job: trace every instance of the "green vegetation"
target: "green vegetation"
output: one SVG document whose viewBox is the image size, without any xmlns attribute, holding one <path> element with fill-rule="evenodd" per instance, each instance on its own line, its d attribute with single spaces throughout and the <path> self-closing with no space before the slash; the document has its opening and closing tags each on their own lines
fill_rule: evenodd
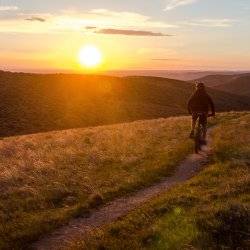
<svg viewBox="0 0 250 250">
<path fill-rule="evenodd" d="M 151 77 L 124 77 L 124 78 L 100 76 L 66 75 L 61 74 L 49 75 L 42 75 L 4 72 L 0 72 L 0 137 L 48 131 L 91 126 L 111 124 L 124 122 L 182 115 L 186 114 L 186 103 L 193 90 L 190 83 L 163 78 Z M 250 99 L 247 97 L 241 97 L 215 90 L 209 90 L 210 94 L 212 95 L 219 110 L 223 111 L 240 110 L 250 110 Z"/>
<path fill-rule="evenodd" d="M 0 180 L 1 187 L 0 206 L 0 248 L 25 248 L 28 243 L 66 223 L 72 218 L 86 215 L 90 209 L 115 198 L 129 193 L 159 180 L 164 176 L 171 175 L 176 166 L 192 149 L 192 143 L 187 138 L 190 126 L 188 117 L 179 117 L 106 126 L 69 130 L 24 136 L 4 138 L 0 143 L 0 163 L 1 167 Z M 180 185 L 164 195 L 151 201 L 141 208 L 133 212 L 123 219 L 92 234 L 87 241 L 72 243 L 72 249 L 82 248 L 95 249 L 99 247 L 109 249 L 138 249 L 142 248 L 155 249 L 178 249 L 178 247 L 191 245 L 195 247 L 244 245 L 248 234 L 249 212 L 247 205 L 249 201 L 248 191 L 249 185 L 249 129 L 250 113 L 231 113 L 219 115 L 212 124 L 222 124 L 214 130 L 214 156 L 210 165 L 200 174 L 185 184 Z"/>
<path fill-rule="evenodd" d="M 0 200 L 0 248 L 8 248 L 13 247 L 18 248 L 35 239 L 40 235 L 53 229 L 58 226 L 63 224 L 73 217 L 81 216 L 88 212 L 88 209 L 114 198 L 128 193 L 158 180 L 164 176 L 171 174 L 176 166 L 192 149 L 192 142 L 187 139 L 191 120 L 187 117 L 174 118 L 162 119 L 99 127 L 69 130 L 24 136 L 6 138 L 0 142 L 0 163 L 1 167 L 0 178 L 1 195 Z"/>
<path fill-rule="evenodd" d="M 72 249 L 192 249 L 243 249 L 248 249 L 249 245 L 250 199 L 249 191 L 250 177 L 249 171 L 250 155 L 250 113 L 231 113 L 220 115 L 215 122 L 221 124 L 213 130 L 213 140 L 214 154 L 209 165 L 198 175 L 184 184 L 171 189 L 171 191 L 152 200 L 139 209 L 136 210 L 124 218 L 97 231 L 93 231 L 87 238 L 82 241 L 72 243 Z"/>
</svg>

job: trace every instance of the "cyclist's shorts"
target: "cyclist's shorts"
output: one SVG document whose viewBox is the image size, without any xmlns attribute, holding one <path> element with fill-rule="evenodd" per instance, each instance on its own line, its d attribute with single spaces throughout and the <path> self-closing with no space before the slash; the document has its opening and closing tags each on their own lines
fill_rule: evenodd
<svg viewBox="0 0 250 250">
<path fill-rule="evenodd" d="M 207 113 L 202 113 L 202 115 L 199 114 L 201 113 L 196 112 L 198 113 L 194 112 L 192 115 L 192 117 L 193 121 L 197 121 L 197 120 L 200 115 L 200 121 L 202 125 L 202 126 L 206 126 L 207 124 Z"/>
</svg>

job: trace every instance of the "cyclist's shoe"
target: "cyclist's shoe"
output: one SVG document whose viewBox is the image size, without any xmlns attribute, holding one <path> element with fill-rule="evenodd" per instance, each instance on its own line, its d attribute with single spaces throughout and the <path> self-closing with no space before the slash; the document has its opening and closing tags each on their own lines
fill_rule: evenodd
<svg viewBox="0 0 250 250">
<path fill-rule="evenodd" d="M 192 139 L 194 139 L 194 131 L 191 131 L 189 138 Z"/>
</svg>

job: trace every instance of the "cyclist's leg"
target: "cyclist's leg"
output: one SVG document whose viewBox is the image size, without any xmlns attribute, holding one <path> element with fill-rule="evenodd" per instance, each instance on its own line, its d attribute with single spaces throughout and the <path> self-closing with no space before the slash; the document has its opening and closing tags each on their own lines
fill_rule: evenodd
<svg viewBox="0 0 250 250">
<path fill-rule="evenodd" d="M 206 139 L 207 129 L 207 114 L 204 114 L 202 117 L 201 123 L 202 125 L 202 138 L 205 142 Z"/>
</svg>

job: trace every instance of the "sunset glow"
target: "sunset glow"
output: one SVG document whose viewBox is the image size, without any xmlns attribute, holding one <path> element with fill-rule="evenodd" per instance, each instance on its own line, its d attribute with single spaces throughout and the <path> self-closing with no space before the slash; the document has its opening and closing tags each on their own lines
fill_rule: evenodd
<svg viewBox="0 0 250 250">
<path fill-rule="evenodd" d="M 82 66 L 89 68 L 94 68 L 101 64 L 102 59 L 102 55 L 99 49 L 94 46 L 90 45 L 89 45 L 82 48 L 79 53 L 79 59 Z"/>
<path fill-rule="evenodd" d="M 249 48 L 250 38 L 250 17 L 249 13 L 250 5 L 249 1 L 243 0 L 165 0 L 149 1 L 145 7 L 144 0 L 130 1 L 110 1 L 106 2 L 98 0 L 88 1 L 52 1 L 44 0 L 42 6 L 33 1 L 28 0 L 16 1 L 5 0 L 0 3 L 0 33 L 1 47 L 0 68 L 5 70 L 44 71 L 66 71 L 103 70 L 180 70 L 184 69 L 191 70 L 248 70 L 250 66 L 250 52 Z M 92 47 L 84 50 L 85 45 Z"/>
</svg>

